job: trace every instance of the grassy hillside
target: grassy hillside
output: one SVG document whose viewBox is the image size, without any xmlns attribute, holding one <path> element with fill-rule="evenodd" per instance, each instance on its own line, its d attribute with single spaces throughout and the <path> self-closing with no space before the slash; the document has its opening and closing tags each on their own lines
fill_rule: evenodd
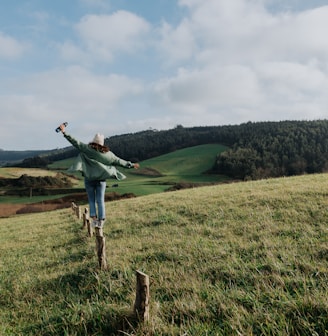
<svg viewBox="0 0 328 336">
<path fill-rule="evenodd" d="M 327 174 L 321 174 L 214 186 L 157 194 L 107 203 L 106 208 L 109 217 L 105 227 L 106 247 L 109 269 L 105 271 L 98 270 L 94 238 L 87 238 L 79 220 L 67 209 L 51 212 L 0 219 L 0 264 L 1 268 L 0 287 L 0 335 L 260 335 L 328 335 L 328 281 Z M 138 325 L 129 317 L 135 296 L 135 273 L 137 269 L 144 271 L 151 278 L 151 316 L 148 324 Z"/>
<path fill-rule="evenodd" d="M 208 144 L 187 148 L 180 150 L 148 160 L 146 160 L 140 163 L 141 167 L 139 172 L 132 169 L 117 168 L 127 176 L 127 179 L 122 181 L 108 180 L 108 191 L 115 191 L 121 194 L 126 193 L 133 193 L 138 196 L 151 194 L 161 192 L 167 189 L 169 184 L 180 182 L 195 183 L 217 183 L 228 179 L 224 176 L 204 174 L 213 167 L 217 154 L 225 150 L 227 147 L 217 144 Z M 49 166 L 52 169 L 67 169 L 73 162 L 72 158 L 67 160 L 59 161 Z M 163 176 L 148 175 L 148 167 L 155 170 Z M 118 188 L 110 188 L 114 184 L 119 184 Z"/>
<path fill-rule="evenodd" d="M 228 147 L 216 144 L 208 144 L 206 145 L 201 145 L 187 148 L 156 157 L 143 162 L 142 165 L 151 167 L 168 176 L 181 176 L 186 178 L 187 180 L 189 176 L 193 176 L 201 174 L 212 168 L 216 160 L 216 156 Z"/>
</svg>

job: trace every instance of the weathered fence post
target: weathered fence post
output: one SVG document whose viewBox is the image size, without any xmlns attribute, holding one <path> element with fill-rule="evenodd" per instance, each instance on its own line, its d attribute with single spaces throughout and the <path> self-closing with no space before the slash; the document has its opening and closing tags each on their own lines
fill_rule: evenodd
<svg viewBox="0 0 328 336">
<path fill-rule="evenodd" d="M 88 210 L 88 208 L 85 208 L 83 215 L 83 225 L 82 227 L 83 229 L 87 227 L 87 223 L 89 219 Z"/>
<path fill-rule="evenodd" d="M 82 217 L 81 207 L 79 206 L 77 206 L 76 209 L 76 215 L 78 218 L 79 219 L 83 218 Z"/>
<path fill-rule="evenodd" d="M 93 235 L 92 225 L 90 219 L 88 219 L 87 222 L 87 226 L 88 236 L 90 237 L 94 236 Z"/>
<path fill-rule="evenodd" d="M 82 218 L 81 210 L 81 207 L 76 205 L 73 201 L 71 204 L 72 209 L 75 213 L 79 220 L 80 219 Z"/>
<path fill-rule="evenodd" d="M 136 271 L 136 281 L 137 279 L 136 288 L 136 297 L 134 307 L 134 312 L 138 318 L 142 321 L 148 321 L 149 319 L 149 300 L 150 296 L 149 285 L 149 276 L 144 273 L 140 271 Z"/>
<path fill-rule="evenodd" d="M 104 270 L 107 269 L 106 253 L 105 246 L 105 238 L 103 235 L 103 229 L 101 228 L 95 228 L 96 241 L 96 245 L 98 260 L 100 269 Z"/>
</svg>

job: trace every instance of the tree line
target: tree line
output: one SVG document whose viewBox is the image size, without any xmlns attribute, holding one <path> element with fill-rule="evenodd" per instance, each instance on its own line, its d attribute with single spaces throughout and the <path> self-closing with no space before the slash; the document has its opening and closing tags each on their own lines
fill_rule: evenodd
<svg viewBox="0 0 328 336">
<path fill-rule="evenodd" d="M 298 175 L 308 173 L 317 173 L 326 171 L 328 166 L 328 120 L 316 120 L 314 121 L 249 122 L 238 125 L 189 127 L 178 125 L 174 129 L 160 131 L 153 129 L 140 132 L 113 136 L 105 139 L 105 143 L 118 156 L 135 162 L 144 160 L 180 149 L 203 144 L 217 143 L 228 146 L 228 150 L 218 155 L 211 173 L 222 174 L 238 179 L 257 179 L 271 177 Z M 23 160 L 25 165 L 42 160 L 44 165 L 50 162 L 74 156 L 78 153 L 74 148 L 70 147 L 47 156 Z"/>
<path fill-rule="evenodd" d="M 218 156 L 216 163 L 215 171 L 240 179 L 257 179 L 271 177 L 288 176 L 326 172 L 328 167 L 328 120 L 319 120 L 317 121 L 293 121 L 273 122 L 249 123 L 241 125 L 236 128 L 236 138 L 230 149 Z"/>
</svg>

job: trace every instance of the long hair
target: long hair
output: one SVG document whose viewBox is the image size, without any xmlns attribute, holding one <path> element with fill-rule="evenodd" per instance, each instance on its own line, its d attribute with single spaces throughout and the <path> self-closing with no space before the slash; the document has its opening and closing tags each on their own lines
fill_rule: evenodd
<svg viewBox="0 0 328 336">
<path fill-rule="evenodd" d="M 88 144 L 90 145 L 89 146 L 94 149 L 98 151 L 98 152 L 105 153 L 109 151 L 110 150 L 108 146 L 103 146 L 97 143 L 92 142 Z"/>
</svg>

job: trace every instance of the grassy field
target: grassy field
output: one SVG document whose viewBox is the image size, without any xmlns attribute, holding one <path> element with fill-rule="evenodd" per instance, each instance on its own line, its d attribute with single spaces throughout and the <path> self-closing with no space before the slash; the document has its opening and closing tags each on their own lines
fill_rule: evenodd
<svg viewBox="0 0 328 336">
<path fill-rule="evenodd" d="M 327 173 L 297 177 L 219 185 L 151 195 L 107 203 L 108 220 L 105 225 L 106 249 L 109 269 L 105 271 L 98 270 L 94 238 L 88 238 L 80 220 L 75 217 L 70 209 L 0 219 L 0 289 L 0 335 L 230 335 L 328 335 L 328 228 Z M 135 296 L 135 271 L 138 269 L 147 273 L 151 278 L 150 322 L 138 325 L 130 316 Z"/>
<path fill-rule="evenodd" d="M 55 171 L 51 171 L 43 169 L 35 168 L 30 168 L 8 167 L 1 167 L 0 170 L 0 178 L 18 178 L 22 175 L 25 174 L 29 174 L 27 175 L 35 177 L 38 176 L 54 176 L 58 173 Z"/>
</svg>

